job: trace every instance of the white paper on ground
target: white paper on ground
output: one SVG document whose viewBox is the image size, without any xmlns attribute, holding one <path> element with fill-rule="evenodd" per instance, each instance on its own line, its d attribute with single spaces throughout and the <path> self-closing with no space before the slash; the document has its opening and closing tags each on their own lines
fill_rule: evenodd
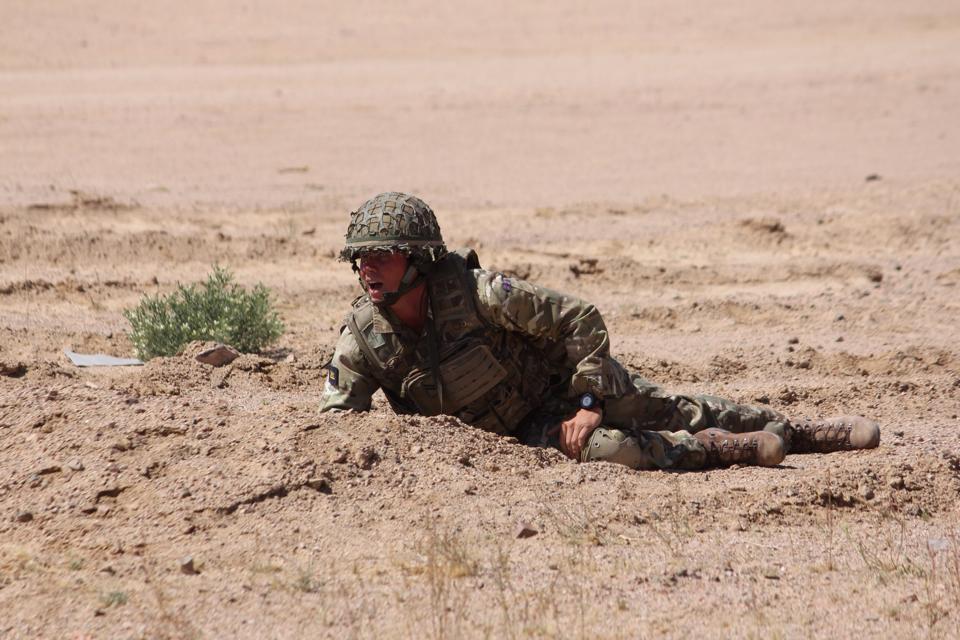
<svg viewBox="0 0 960 640">
<path fill-rule="evenodd" d="M 135 358 L 119 358 L 102 354 L 80 354 L 65 349 L 64 352 L 71 361 L 78 367 L 101 366 L 122 366 L 143 365 L 144 362 Z"/>
</svg>

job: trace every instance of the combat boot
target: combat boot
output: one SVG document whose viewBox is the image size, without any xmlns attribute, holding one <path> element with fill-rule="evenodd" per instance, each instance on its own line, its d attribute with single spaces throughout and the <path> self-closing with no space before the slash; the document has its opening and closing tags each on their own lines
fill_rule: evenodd
<svg viewBox="0 0 960 640">
<path fill-rule="evenodd" d="M 818 420 L 806 420 L 791 422 L 792 434 L 789 448 L 791 453 L 824 453 L 849 450 L 877 448 L 880 440 L 880 429 L 877 423 L 861 416 L 840 416 Z"/>
<path fill-rule="evenodd" d="M 758 431 L 743 433 L 732 433 L 718 428 L 709 428 L 693 435 L 707 449 L 707 466 L 725 466 L 735 464 L 766 466 L 775 466 L 781 463 L 785 456 L 785 449 L 783 441 L 778 435 L 767 431 Z"/>
</svg>

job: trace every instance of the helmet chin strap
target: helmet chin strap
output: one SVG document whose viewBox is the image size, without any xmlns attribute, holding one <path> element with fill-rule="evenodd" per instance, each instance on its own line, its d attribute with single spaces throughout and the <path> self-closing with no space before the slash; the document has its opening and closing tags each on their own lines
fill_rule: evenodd
<svg viewBox="0 0 960 640">
<path fill-rule="evenodd" d="M 396 291 L 383 293 L 383 300 L 375 303 L 378 306 L 391 306 L 398 302 L 406 293 L 420 285 L 425 280 L 425 276 L 415 265 L 409 264 L 403 276 Z"/>
</svg>

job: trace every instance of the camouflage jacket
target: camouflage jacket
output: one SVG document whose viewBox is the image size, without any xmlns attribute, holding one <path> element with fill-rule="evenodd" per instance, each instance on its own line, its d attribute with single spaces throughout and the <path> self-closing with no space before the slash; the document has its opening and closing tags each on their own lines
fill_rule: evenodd
<svg viewBox="0 0 960 640">
<path fill-rule="evenodd" d="M 569 412 L 583 393 L 590 392 L 601 399 L 621 396 L 630 385 L 628 374 L 609 354 L 609 337 L 600 313 L 590 303 L 499 273 L 477 268 L 475 253 L 448 253 L 427 278 L 431 309 L 429 321 L 435 329 L 418 334 L 401 324 L 388 310 L 375 307 L 366 295 L 357 299 L 346 319 L 329 369 L 320 410 L 369 410 L 374 391 L 382 389 L 395 412 L 427 415 L 452 414 L 469 424 L 500 433 L 512 432 L 527 418 L 538 412 Z"/>
</svg>

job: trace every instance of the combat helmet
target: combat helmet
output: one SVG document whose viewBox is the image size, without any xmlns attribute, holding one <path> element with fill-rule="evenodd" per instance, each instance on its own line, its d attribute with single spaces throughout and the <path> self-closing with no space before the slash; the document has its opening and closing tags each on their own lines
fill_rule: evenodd
<svg viewBox="0 0 960 640">
<path fill-rule="evenodd" d="M 339 259 L 351 262 L 354 270 L 358 270 L 357 261 L 364 253 L 371 251 L 401 251 L 410 257 L 410 264 L 398 290 L 385 295 L 383 304 L 391 305 L 405 293 L 420 284 L 435 262 L 447 252 L 437 220 L 431 208 L 422 200 L 414 196 L 398 192 L 384 192 L 368 200 L 357 210 L 352 212 L 346 235 L 345 245 Z"/>
<path fill-rule="evenodd" d="M 342 260 L 354 262 L 365 252 L 373 250 L 401 251 L 422 261 L 433 262 L 446 252 L 439 225 L 431 208 L 422 200 L 414 196 L 398 192 L 384 192 L 368 200 L 357 210 L 352 213 L 346 236 L 346 244 L 340 254 Z"/>
</svg>

